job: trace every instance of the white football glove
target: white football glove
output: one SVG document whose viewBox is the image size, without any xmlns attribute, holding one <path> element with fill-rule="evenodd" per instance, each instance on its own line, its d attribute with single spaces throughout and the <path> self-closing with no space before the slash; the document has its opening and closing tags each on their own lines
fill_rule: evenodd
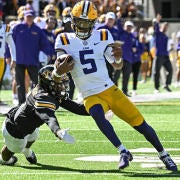
<svg viewBox="0 0 180 180">
<path fill-rule="evenodd" d="M 70 134 L 68 134 L 69 129 L 60 129 L 62 130 L 58 130 L 57 133 L 56 133 L 59 139 L 69 144 L 74 144 L 75 142 L 74 136 L 73 138 Z"/>
</svg>

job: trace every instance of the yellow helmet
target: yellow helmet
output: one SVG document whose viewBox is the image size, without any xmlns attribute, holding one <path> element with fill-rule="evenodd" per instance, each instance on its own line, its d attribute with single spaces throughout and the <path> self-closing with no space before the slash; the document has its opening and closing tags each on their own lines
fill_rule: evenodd
<svg viewBox="0 0 180 180">
<path fill-rule="evenodd" d="M 24 11 L 26 10 L 25 7 L 26 6 L 20 6 L 17 11 L 18 17 L 18 19 L 20 19 L 24 17 Z"/>
<path fill-rule="evenodd" d="M 71 22 L 71 12 L 72 8 L 71 7 L 67 7 L 63 9 L 62 13 L 62 17 L 63 23 Z"/>
<path fill-rule="evenodd" d="M 70 16 L 72 8 L 71 7 L 67 7 L 63 9 L 62 14 L 63 18 L 65 16 Z"/>
<path fill-rule="evenodd" d="M 55 16 L 56 14 L 56 9 L 54 5 L 53 4 L 50 4 L 46 5 L 43 11 L 44 11 L 44 15 L 45 17 L 50 16 Z"/>
<path fill-rule="evenodd" d="M 81 39 L 86 39 L 90 36 L 93 29 L 93 27 L 97 19 L 97 10 L 95 6 L 92 2 L 85 0 L 86 1 L 81 1 L 77 3 L 76 3 L 71 12 L 71 16 L 72 20 L 73 28 L 76 34 L 76 36 L 80 38 Z"/>
</svg>

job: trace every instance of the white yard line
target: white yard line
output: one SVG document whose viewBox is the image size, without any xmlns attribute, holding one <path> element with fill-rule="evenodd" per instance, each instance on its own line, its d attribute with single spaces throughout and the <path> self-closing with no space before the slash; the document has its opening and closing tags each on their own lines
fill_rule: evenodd
<svg viewBox="0 0 180 180">
<path fill-rule="evenodd" d="M 101 143 L 110 142 L 107 140 L 76 140 L 76 142 L 92 143 Z M 136 143 L 134 144 L 139 143 L 143 143 L 148 141 L 144 140 L 125 140 L 122 142 Z M 57 139 L 52 140 L 54 139 L 50 140 L 37 140 L 36 143 L 52 143 L 56 142 Z M 174 141 L 168 140 L 161 140 L 162 143 L 179 143 L 179 140 L 172 140 Z M 2 143 L 5 141 L 1 140 L 0 141 Z M 61 143 L 61 141 L 57 141 L 60 143 Z"/>
</svg>

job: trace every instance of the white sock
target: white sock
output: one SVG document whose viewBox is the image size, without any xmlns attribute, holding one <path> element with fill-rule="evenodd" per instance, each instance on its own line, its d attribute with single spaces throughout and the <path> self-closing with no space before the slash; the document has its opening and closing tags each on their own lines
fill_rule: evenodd
<svg viewBox="0 0 180 180">
<path fill-rule="evenodd" d="M 120 153 L 124 150 L 127 152 L 128 151 L 123 145 L 122 143 L 118 148 L 117 148 L 119 153 Z"/>
<path fill-rule="evenodd" d="M 31 157 L 32 153 L 32 150 L 29 148 L 24 148 L 22 152 L 25 156 L 26 158 Z"/>
<path fill-rule="evenodd" d="M 158 152 L 160 157 L 167 155 L 168 154 L 163 148 L 163 151 L 159 152 Z"/>
</svg>

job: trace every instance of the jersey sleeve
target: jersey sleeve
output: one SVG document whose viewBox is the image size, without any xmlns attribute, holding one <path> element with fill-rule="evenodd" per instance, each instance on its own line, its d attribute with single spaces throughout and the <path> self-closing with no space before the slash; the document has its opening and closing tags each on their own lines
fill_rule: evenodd
<svg viewBox="0 0 180 180">
<path fill-rule="evenodd" d="M 66 54 L 66 47 L 69 43 L 70 44 L 67 33 L 62 33 L 58 34 L 58 35 L 55 42 L 55 50 L 56 52 L 60 51 L 64 51 Z"/>
<path fill-rule="evenodd" d="M 8 45 L 10 51 L 11 57 L 13 61 L 16 61 L 16 49 L 14 41 L 12 35 L 12 31 L 9 25 L 6 25 L 6 31 L 5 29 L 6 37 L 6 42 Z"/>
<path fill-rule="evenodd" d="M 57 108 L 57 106 L 55 102 L 53 102 L 53 99 L 45 94 L 41 94 L 40 96 L 36 97 L 34 105 L 36 110 L 36 113 L 41 119 L 43 121 L 47 124 L 53 133 L 56 133 L 57 130 L 60 129 L 59 123 L 55 115 L 55 111 Z"/>
<path fill-rule="evenodd" d="M 115 59 L 112 55 L 112 47 L 108 46 L 113 43 L 114 43 L 113 37 L 112 36 L 109 30 L 105 29 L 101 29 L 100 32 L 100 37 L 102 42 L 102 40 L 105 41 L 106 44 L 105 45 L 106 47 L 104 51 L 104 56 L 105 58 L 110 64 L 114 62 Z"/>
<path fill-rule="evenodd" d="M 62 99 L 61 104 L 60 102 L 60 106 L 73 113 L 80 115 L 89 116 L 88 112 L 86 110 L 84 105 L 83 104 L 79 104 L 73 101 L 69 98 L 65 99 Z"/>
</svg>

